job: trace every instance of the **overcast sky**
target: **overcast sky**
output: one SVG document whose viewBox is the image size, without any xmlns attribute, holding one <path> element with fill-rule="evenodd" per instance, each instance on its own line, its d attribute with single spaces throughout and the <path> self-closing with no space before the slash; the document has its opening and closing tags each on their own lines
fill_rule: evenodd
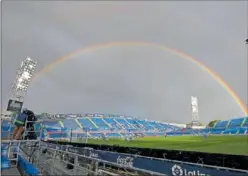
<svg viewBox="0 0 248 176">
<path fill-rule="evenodd" d="M 3 101 L 6 105 L 9 90 L 14 80 L 16 72 L 22 60 L 29 56 L 38 62 L 37 72 L 56 59 L 68 53 L 87 46 L 114 41 L 143 41 L 163 44 L 180 50 L 196 58 L 219 74 L 235 91 L 247 106 L 247 47 L 244 43 L 247 33 L 246 1 L 241 1 L 177 2 L 151 2 L 103 2 L 75 2 L 43 2 L 39 1 L 35 2 L 28 1 L 24 2 L 8 2 L 4 1 L 2 9 L 2 79 Z M 142 46 L 115 46 L 80 54 L 69 61 L 59 64 L 48 73 L 44 74 L 30 85 L 24 106 L 38 113 L 44 112 L 57 113 L 74 113 L 87 112 L 112 113 L 137 116 L 143 118 L 172 122 L 182 123 L 191 121 L 191 111 L 190 107 L 191 95 L 199 98 L 200 121 L 205 122 L 215 119 L 226 119 L 243 115 L 241 109 L 230 95 L 225 91 L 223 87 L 199 67 L 177 56 L 154 47 Z"/>
</svg>

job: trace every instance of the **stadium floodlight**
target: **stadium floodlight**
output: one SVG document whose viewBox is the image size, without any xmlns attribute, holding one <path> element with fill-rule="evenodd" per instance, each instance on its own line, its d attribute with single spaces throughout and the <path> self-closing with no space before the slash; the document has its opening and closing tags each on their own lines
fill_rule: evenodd
<svg viewBox="0 0 248 176">
<path fill-rule="evenodd" d="M 193 96 L 191 96 L 191 106 L 192 120 L 193 125 L 194 123 L 198 123 L 199 125 L 199 105 L 198 98 Z"/>
<path fill-rule="evenodd" d="M 23 80 L 22 76 L 21 78 L 18 79 L 18 82 L 22 82 Z"/>
<path fill-rule="evenodd" d="M 30 74 L 26 71 L 24 71 L 21 78 L 28 79 L 30 78 Z"/>
<path fill-rule="evenodd" d="M 10 100 L 13 101 L 17 101 L 21 103 L 23 103 L 25 95 L 26 95 L 28 87 L 30 83 L 35 72 L 35 67 L 36 69 L 37 62 L 32 60 L 30 57 L 27 57 L 23 62 L 22 60 L 21 65 L 17 73 L 16 79 L 12 87 L 10 94 Z M 11 104 L 10 102 L 9 104 Z M 8 107 L 7 109 L 9 109 Z"/>
</svg>

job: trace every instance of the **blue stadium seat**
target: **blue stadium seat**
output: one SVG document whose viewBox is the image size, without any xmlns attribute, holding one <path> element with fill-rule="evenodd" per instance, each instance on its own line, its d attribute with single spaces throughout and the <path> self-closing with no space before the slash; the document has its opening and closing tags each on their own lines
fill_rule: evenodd
<svg viewBox="0 0 248 176">
<path fill-rule="evenodd" d="M 58 128 L 56 129 L 62 128 L 59 122 L 57 121 L 44 121 L 43 124 L 45 127 L 46 128 L 54 128 L 52 129 Z"/>
<path fill-rule="evenodd" d="M 64 125 L 65 128 L 76 130 L 81 128 L 80 127 L 74 119 L 63 119 L 62 121 Z"/>
<path fill-rule="evenodd" d="M 91 118 L 94 123 L 101 129 L 106 130 L 110 129 L 110 127 L 101 119 L 103 118 L 98 117 L 95 117 Z"/>
<path fill-rule="evenodd" d="M 50 132 L 50 138 L 65 138 L 70 137 L 71 134 L 73 138 L 82 138 L 87 137 L 86 129 L 90 134 L 87 136 L 97 138 L 104 136 L 108 138 L 116 138 L 128 135 L 133 135 L 133 133 L 141 132 L 147 136 L 163 136 L 164 134 L 177 136 L 180 135 L 202 135 L 202 133 L 206 133 L 219 135 L 224 134 L 246 134 L 248 130 L 248 119 L 243 118 L 239 118 L 217 122 L 214 128 L 210 129 L 197 130 L 193 130 L 188 128 L 183 129 L 178 127 L 160 122 L 155 121 L 141 120 L 130 118 L 131 117 L 126 118 L 118 116 L 111 116 L 106 117 L 91 117 L 91 119 L 85 118 L 79 118 L 78 121 L 82 126 L 84 131 L 79 131 L 81 130 L 80 126 L 75 119 L 65 119 L 61 120 L 64 125 L 61 126 L 58 120 L 44 122 L 45 128 L 46 126 L 46 131 Z M 4 132 L 8 132 L 13 130 L 14 126 L 10 123 L 6 121 L 2 121 L 2 137 L 5 137 Z M 77 131 L 72 134 L 68 131 L 71 129 L 74 130 L 79 130 L 77 133 Z M 125 131 L 120 133 L 119 130 Z"/>
<path fill-rule="evenodd" d="M 128 122 L 124 120 L 126 119 L 120 118 L 115 118 L 115 120 L 121 124 L 123 128 L 127 128 L 126 129 L 131 127 L 128 123 Z"/>
<path fill-rule="evenodd" d="M 232 119 L 229 124 L 228 127 L 229 128 L 236 128 L 239 127 L 237 128 L 241 127 L 241 125 L 244 120 L 244 118 L 239 118 L 235 119 Z"/>
<path fill-rule="evenodd" d="M 78 121 L 82 126 L 83 128 L 92 129 L 97 129 L 88 118 L 82 118 L 78 119 Z"/>
<path fill-rule="evenodd" d="M 239 132 L 239 128 L 235 129 L 236 128 L 231 128 L 226 130 L 222 133 L 225 134 L 238 134 Z"/>
<path fill-rule="evenodd" d="M 239 129 L 239 134 L 248 134 L 248 127 L 243 127 Z"/>
<path fill-rule="evenodd" d="M 128 119 L 126 119 L 134 128 L 138 129 L 142 128 L 141 127 L 135 119 L 126 118 Z"/>
<path fill-rule="evenodd" d="M 154 129 L 152 125 L 151 127 L 151 123 L 150 125 L 146 120 L 137 120 L 138 123 L 141 124 L 144 129 L 150 130 Z"/>
<path fill-rule="evenodd" d="M 248 117 L 246 117 L 246 121 L 244 123 L 242 127 L 248 127 Z"/>
<path fill-rule="evenodd" d="M 105 117 L 104 120 L 109 124 L 113 127 L 111 128 L 117 129 L 121 129 L 120 125 L 119 127 L 118 125 L 116 121 L 115 122 L 114 118 L 110 117 Z"/>
<path fill-rule="evenodd" d="M 210 130 L 210 134 L 221 134 L 225 131 L 222 129 L 214 129 L 216 128 Z"/>
<path fill-rule="evenodd" d="M 165 127 L 154 121 L 150 121 L 152 122 L 147 122 L 155 128 L 160 130 L 164 130 L 165 128 Z"/>
<path fill-rule="evenodd" d="M 217 129 L 226 129 L 226 127 L 229 121 L 227 120 L 223 120 L 225 121 L 221 121 L 217 122 L 214 128 Z"/>
</svg>

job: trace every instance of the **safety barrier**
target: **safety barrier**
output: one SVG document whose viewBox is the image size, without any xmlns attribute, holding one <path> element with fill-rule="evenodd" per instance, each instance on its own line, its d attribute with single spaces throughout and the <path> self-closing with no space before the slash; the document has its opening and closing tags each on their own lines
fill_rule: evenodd
<svg viewBox="0 0 248 176">
<path fill-rule="evenodd" d="M 42 128 L 41 127 L 42 121 L 35 121 L 34 125 L 38 125 L 40 126 L 36 130 L 28 128 L 27 127 L 27 123 L 31 122 L 30 121 L 26 121 L 25 125 L 24 129 L 25 128 L 23 136 L 24 138 L 20 140 L 13 140 L 11 136 L 11 134 L 13 131 L 14 127 L 10 119 L 6 124 L 2 124 L 1 132 L 6 134 L 7 133 L 4 137 L 5 138 L 1 140 L 1 171 L 4 171 L 4 175 L 20 175 L 20 173 L 25 175 L 32 176 L 38 176 L 39 172 L 37 168 L 29 161 L 25 159 L 20 151 L 20 146 L 29 143 L 35 142 L 39 144 L 42 132 Z M 30 135 L 32 134 L 35 133 L 36 137 L 31 140 L 27 140 L 29 139 L 33 136 Z"/>
<path fill-rule="evenodd" d="M 7 170 L 14 166 L 11 163 L 11 161 L 17 161 L 16 164 L 20 170 L 21 170 L 25 173 L 30 176 L 37 176 L 39 175 L 39 171 L 38 170 L 34 165 L 30 163 L 26 160 L 20 155 L 19 154 L 19 145 L 20 141 L 16 141 L 14 140 L 8 143 L 8 141 L 3 140 L 1 146 L 1 170 Z M 18 157 L 11 157 L 15 155 Z M 13 150 L 10 149 L 13 148 Z"/>
<path fill-rule="evenodd" d="M 178 161 L 164 159 L 160 159 L 149 157 L 145 157 L 137 155 L 125 154 L 113 152 L 82 148 L 74 147 L 69 147 L 66 149 L 66 146 L 61 145 L 57 144 L 51 144 L 43 143 L 42 146 L 48 148 L 52 148 L 58 150 L 67 150 L 72 153 L 76 153 L 83 156 L 110 163 L 123 167 L 134 168 L 138 170 L 144 170 L 156 173 L 164 174 L 169 176 L 180 175 L 198 175 L 205 176 L 214 175 L 237 176 L 248 176 L 248 171 L 233 169 L 221 167 L 217 167 L 200 164 L 196 164 Z"/>
<path fill-rule="evenodd" d="M 1 156 L 1 170 L 5 170 L 10 168 L 11 166 L 10 160 L 8 160 L 8 158 L 4 156 Z"/>
<path fill-rule="evenodd" d="M 27 175 L 32 176 L 38 176 L 39 174 L 39 170 L 32 164 L 28 162 L 19 155 L 18 160 L 18 164 L 19 166 Z"/>
<path fill-rule="evenodd" d="M 1 170 L 5 170 L 10 168 L 11 166 L 10 160 L 8 158 L 8 154 L 9 146 L 4 144 L 2 144 L 1 147 Z"/>
<path fill-rule="evenodd" d="M 69 163 L 77 167 L 82 164 L 85 163 L 85 160 L 91 161 L 91 162 L 90 166 L 93 163 L 95 169 L 94 173 L 97 175 L 100 174 L 99 167 L 101 165 L 107 165 L 118 168 L 130 170 L 134 172 L 138 172 L 143 175 L 166 175 L 160 173 L 151 171 L 147 169 L 142 169 L 127 165 L 124 165 L 117 163 L 112 162 L 98 158 L 93 157 L 88 155 L 89 156 L 82 154 L 84 153 L 78 153 L 70 151 L 69 150 L 70 147 L 63 145 L 55 145 L 51 144 L 51 145 L 47 143 L 43 143 L 42 145 L 41 143 L 41 148 L 48 149 L 46 150 L 51 150 L 57 153 L 63 153 L 63 155 L 67 154 L 72 155 L 74 155 L 75 159 L 75 160 L 74 164 Z M 125 175 L 127 175 L 126 173 Z M 88 171 L 89 173 L 89 170 Z"/>
</svg>

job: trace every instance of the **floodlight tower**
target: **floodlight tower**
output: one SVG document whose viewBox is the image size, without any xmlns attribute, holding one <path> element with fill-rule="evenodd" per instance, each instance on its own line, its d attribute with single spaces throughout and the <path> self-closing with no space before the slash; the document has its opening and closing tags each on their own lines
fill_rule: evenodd
<svg viewBox="0 0 248 176">
<path fill-rule="evenodd" d="M 191 96 L 191 104 L 192 118 L 192 124 L 195 125 L 199 125 L 199 106 L 198 99 L 197 97 Z"/>
<path fill-rule="evenodd" d="M 12 86 L 10 93 L 9 101 L 8 104 L 7 111 L 20 111 L 22 107 L 26 93 L 27 93 L 27 89 L 35 72 L 35 67 L 36 69 L 37 62 L 32 60 L 32 59 L 28 57 L 23 61 L 22 60 L 21 65 L 18 71 L 17 70 L 17 75 L 13 85 Z"/>
</svg>

